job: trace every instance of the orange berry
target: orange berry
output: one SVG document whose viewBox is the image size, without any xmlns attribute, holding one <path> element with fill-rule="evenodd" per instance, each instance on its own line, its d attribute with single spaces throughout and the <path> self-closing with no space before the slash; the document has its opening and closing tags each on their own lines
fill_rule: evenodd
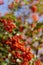
<svg viewBox="0 0 43 65">
<path fill-rule="evenodd" d="M 7 6 L 9 7 L 7 8 L 11 9 L 15 6 L 14 5 L 13 3 Z"/>
<path fill-rule="evenodd" d="M 39 18 L 38 15 L 34 14 L 33 13 L 32 17 L 34 21 L 38 21 Z"/>
<path fill-rule="evenodd" d="M 32 6 L 31 10 L 32 8 L 32 12 L 36 12 L 37 11 L 37 7 L 36 6 Z"/>
<path fill-rule="evenodd" d="M 16 3 L 20 2 L 18 1 L 20 0 L 15 0 Z"/>
<path fill-rule="evenodd" d="M 3 0 L 0 0 L 0 5 L 2 5 L 4 3 Z"/>
<path fill-rule="evenodd" d="M 33 65 L 42 65 L 41 61 L 40 60 L 36 60 L 38 61 L 35 61 Z"/>
</svg>

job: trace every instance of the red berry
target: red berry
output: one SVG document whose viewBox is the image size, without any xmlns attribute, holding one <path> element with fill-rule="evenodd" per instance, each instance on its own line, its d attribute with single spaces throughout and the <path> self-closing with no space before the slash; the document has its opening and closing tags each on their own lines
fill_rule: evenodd
<svg viewBox="0 0 43 65">
<path fill-rule="evenodd" d="M 0 5 L 4 4 L 4 1 L 2 0 L 0 0 Z"/>
<path fill-rule="evenodd" d="M 38 61 L 35 61 L 33 65 L 42 65 L 41 61 L 40 60 L 36 60 Z"/>
<path fill-rule="evenodd" d="M 37 10 L 37 8 L 34 4 L 31 9 L 32 9 L 32 12 L 36 12 Z"/>
</svg>

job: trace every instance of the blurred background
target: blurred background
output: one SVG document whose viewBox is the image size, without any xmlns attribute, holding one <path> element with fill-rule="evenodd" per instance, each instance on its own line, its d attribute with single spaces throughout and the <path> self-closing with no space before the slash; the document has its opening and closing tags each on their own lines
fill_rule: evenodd
<svg viewBox="0 0 43 65">
<path fill-rule="evenodd" d="M 31 4 L 26 5 L 22 5 L 22 6 L 17 9 L 19 10 L 14 11 L 15 16 L 17 17 L 22 16 L 22 20 L 25 20 L 23 19 L 24 15 L 28 16 L 28 18 L 26 19 L 30 24 L 33 20 L 32 19 L 32 15 L 35 14 L 40 18 L 38 20 L 39 22 L 43 22 L 43 10 L 40 6 L 39 4 L 40 9 L 42 9 L 42 14 L 39 16 L 39 12 L 34 12 L 36 13 L 31 12 L 30 8 L 28 8 L 38 0 L 33 0 L 33 3 Z M 8 5 L 12 3 L 12 2 L 16 0 L 0 0 L 0 3 L 2 2 L 4 3 L 0 4 L 0 15 L 1 16 L 6 15 L 4 14 L 10 12 L 10 11 L 8 7 Z M 43 0 L 42 0 L 41 4 L 43 4 Z M 28 15 L 29 13 L 29 17 Z M 20 1 L 21 0 L 19 0 L 19 1 Z M 30 0 L 27 0 L 28 1 Z M 23 2 L 22 1 L 22 3 L 23 3 Z M 43 7 L 43 6 L 42 5 L 42 7 Z M 25 0 L 24 0 L 24 1 L 25 1 Z"/>
</svg>

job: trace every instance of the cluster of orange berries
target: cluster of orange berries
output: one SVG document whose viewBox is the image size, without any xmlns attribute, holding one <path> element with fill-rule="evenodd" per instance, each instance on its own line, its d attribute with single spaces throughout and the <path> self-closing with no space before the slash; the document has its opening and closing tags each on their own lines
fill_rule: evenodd
<svg viewBox="0 0 43 65">
<path fill-rule="evenodd" d="M 34 56 L 30 51 L 29 52 L 30 48 L 26 48 L 25 45 L 25 44 L 23 41 L 21 44 L 20 40 L 22 39 L 21 35 L 17 36 L 19 35 L 14 35 L 14 36 L 3 42 L 2 40 L 2 43 L 4 43 L 10 46 L 10 50 L 11 48 L 10 52 L 15 59 L 14 58 L 15 61 L 13 62 L 16 62 L 16 59 L 21 59 L 23 61 L 18 65 L 24 65 L 24 63 L 27 63 L 25 65 L 29 65 L 27 64 Z M 14 51 L 16 52 L 13 52 Z M 21 52 L 21 53 L 20 54 L 20 52 Z"/>
<path fill-rule="evenodd" d="M 4 20 L 0 20 L 0 23 L 1 21 L 4 25 L 5 30 L 11 33 L 14 28 L 16 28 L 16 26 L 13 21 L 13 20 L 8 19 L 6 20 L 5 18 Z"/>
<path fill-rule="evenodd" d="M 34 58 L 34 54 L 33 54 L 30 52 L 31 48 L 27 47 L 29 48 L 26 47 L 24 42 L 20 42 L 20 41 L 22 38 L 22 36 L 21 35 L 17 36 L 19 35 L 15 35 L 10 38 L 7 38 L 9 39 L 3 42 L 2 40 L 3 45 L 4 44 L 6 44 L 10 46 L 10 50 L 8 51 L 13 55 L 11 56 L 15 59 L 11 60 L 13 61 L 11 62 L 18 63 L 18 65 L 25 65 L 23 64 L 28 65 L 30 65 L 30 61 Z M 40 61 L 41 60 L 35 60 L 33 64 L 34 65 L 42 65 Z"/>
</svg>

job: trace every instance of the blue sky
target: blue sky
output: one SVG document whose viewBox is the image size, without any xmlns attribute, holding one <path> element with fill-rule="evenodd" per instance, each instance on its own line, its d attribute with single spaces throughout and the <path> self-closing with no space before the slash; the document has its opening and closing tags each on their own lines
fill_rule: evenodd
<svg viewBox="0 0 43 65">
<path fill-rule="evenodd" d="M 4 4 L 0 5 L 0 11 L 2 14 L 3 15 L 6 13 L 4 12 L 8 12 L 8 4 L 9 4 L 14 0 L 4 0 Z"/>
<path fill-rule="evenodd" d="M 8 1 L 9 0 L 4 0 L 4 4 L 2 5 L 0 5 L 0 11 L 3 15 L 8 9 L 8 3 L 7 5 Z"/>
</svg>

